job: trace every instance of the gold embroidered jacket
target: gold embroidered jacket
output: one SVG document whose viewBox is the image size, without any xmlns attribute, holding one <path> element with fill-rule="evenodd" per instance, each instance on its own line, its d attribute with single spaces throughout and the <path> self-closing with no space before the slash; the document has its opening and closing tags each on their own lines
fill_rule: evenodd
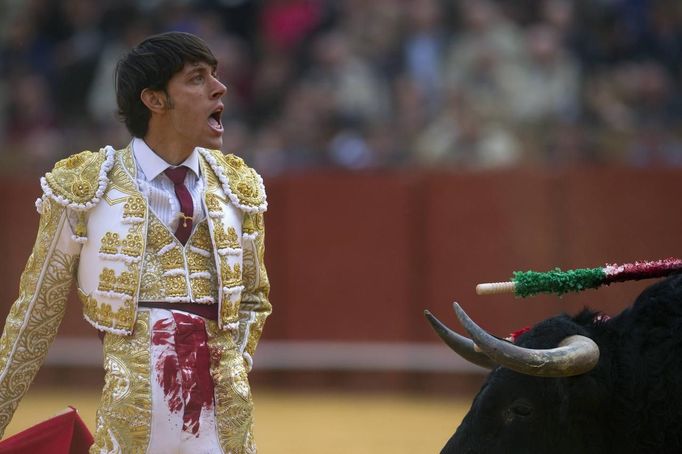
<svg viewBox="0 0 682 454">
<path fill-rule="evenodd" d="M 156 219 L 136 185 L 136 167 L 130 147 L 117 151 L 107 146 L 96 153 L 85 151 L 61 161 L 40 182 L 45 194 L 35 203 L 41 216 L 37 239 L 21 279 L 19 297 L 10 310 L 0 342 L 0 436 L 13 414 L 15 409 L 43 361 L 63 316 L 70 286 L 75 276 L 86 320 L 98 329 L 126 337 L 132 336 L 139 325 L 137 307 L 139 301 L 193 302 L 219 305 L 219 318 L 215 329 L 228 335 L 231 345 L 249 365 L 265 321 L 271 310 L 268 299 L 269 283 L 264 263 L 264 233 L 263 214 L 267 205 L 262 179 L 239 158 L 216 151 L 199 149 L 205 190 L 203 198 L 207 218 L 197 225 L 186 247 L 182 247 L 171 232 Z"/>
</svg>

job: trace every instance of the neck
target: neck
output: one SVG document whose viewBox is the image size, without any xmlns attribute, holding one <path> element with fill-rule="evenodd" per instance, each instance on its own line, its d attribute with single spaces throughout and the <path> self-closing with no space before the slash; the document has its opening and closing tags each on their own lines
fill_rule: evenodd
<svg viewBox="0 0 682 454">
<path fill-rule="evenodd" d="M 145 136 L 143 140 L 154 152 L 168 163 L 172 165 L 178 165 L 185 161 L 190 156 L 194 149 L 195 148 L 169 139 L 166 135 L 162 134 L 156 133 L 150 128 L 149 132 Z"/>
</svg>

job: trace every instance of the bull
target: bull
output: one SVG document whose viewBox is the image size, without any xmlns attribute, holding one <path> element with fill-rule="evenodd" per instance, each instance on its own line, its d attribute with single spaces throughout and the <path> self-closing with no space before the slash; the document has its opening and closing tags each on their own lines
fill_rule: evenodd
<svg viewBox="0 0 682 454">
<path fill-rule="evenodd" d="M 426 311 L 426 316 L 445 343 L 468 361 L 492 369 L 461 423 L 440 454 L 606 454 L 682 453 L 682 276 L 675 276 L 659 282 L 645 289 L 631 306 L 608 320 L 587 309 L 572 317 L 564 314 L 542 321 L 520 336 L 513 343 L 494 337 L 475 324 L 455 302 L 454 308 L 458 319 L 471 338 L 456 333 Z"/>
</svg>

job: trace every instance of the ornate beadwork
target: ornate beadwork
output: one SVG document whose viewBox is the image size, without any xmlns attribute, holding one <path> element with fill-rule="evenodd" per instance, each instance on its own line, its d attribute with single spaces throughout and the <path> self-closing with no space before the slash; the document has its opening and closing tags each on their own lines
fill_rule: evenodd
<svg viewBox="0 0 682 454">
<path fill-rule="evenodd" d="M 118 233 L 108 232 L 107 231 L 101 241 L 101 246 L 99 252 L 105 255 L 114 255 L 118 254 L 121 246 L 121 241 Z"/>
<path fill-rule="evenodd" d="M 206 206 L 208 211 L 209 216 L 216 218 L 220 218 L 222 215 L 222 211 L 221 204 L 219 198 L 216 194 L 212 193 L 207 193 L 205 198 L 206 202 Z"/>
<path fill-rule="evenodd" d="M 122 272 L 116 281 L 114 288 L 115 292 L 130 296 L 134 296 L 136 292 L 137 282 L 135 269 L 127 272 Z"/>
<path fill-rule="evenodd" d="M 243 285 L 238 285 L 236 286 L 223 288 L 223 298 L 221 302 L 220 313 L 222 329 L 232 330 L 238 328 L 239 309 L 242 295 L 244 289 Z"/>
<path fill-rule="evenodd" d="M 191 238 L 190 244 L 194 247 L 207 251 L 211 251 L 213 247 L 211 241 L 210 234 L 207 222 L 201 222 L 197 227 Z"/>
<path fill-rule="evenodd" d="M 78 294 L 80 300 L 83 306 L 84 317 L 92 324 L 99 329 L 105 329 L 108 331 L 126 335 L 132 333 L 130 328 L 133 324 L 135 315 L 135 308 L 132 299 L 126 299 L 116 311 L 108 304 L 99 302 L 79 289 Z"/>
<path fill-rule="evenodd" d="M 209 348 L 211 355 L 211 374 L 214 380 L 215 393 L 217 433 L 224 453 L 241 454 L 255 454 L 257 450 L 252 431 L 253 422 L 252 417 L 253 403 L 244 363 L 241 354 L 236 348 L 231 333 L 220 330 L 215 322 L 208 320 L 206 324 Z"/>
<path fill-rule="evenodd" d="M 174 297 L 182 297 L 187 296 L 187 288 L 186 279 L 184 275 L 179 275 L 175 276 L 166 276 L 162 278 L 163 282 L 163 288 L 167 296 Z"/>
<path fill-rule="evenodd" d="M 214 220 L 214 232 L 215 244 L 218 249 L 240 249 L 241 245 L 236 231 L 234 227 L 230 226 L 226 229 L 223 224 L 220 220 Z"/>
<path fill-rule="evenodd" d="M 254 289 L 258 284 L 258 261 L 255 255 L 253 250 L 250 248 L 245 248 L 243 255 L 243 270 L 242 277 L 243 285 L 248 289 Z"/>
<path fill-rule="evenodd" d="M 109 292 L 113 291 L 116 282 L 116 278 L 115 271 L 109 268 L 104 268 L 100 274 L 99 279 L 98 290 L 101 292 Z"/>
<path fill-rule="evenodd" d="M 114 163 L 115 152 L 110 146 L 96 153 L 85 151 L 59 161 L 51 172 L 47 173 L 41 180 L 41 185 L 45 193 L 62 206 L 67 206 L 75 210 L 87 210 L 99 202 L 109 182 L 108 174 Z"/>
<path fill-rule="evenodd" d="M 259 229 L 262 230 L 262 226 L 259 227 L 256 220 L 259 216 L 254 216 L 249 213 L 244 215 L 242 226 L 242 234 L 248 237 L 252 237 L 255 233 L 256 234 Z"/>
<path fill-rule="evenodd" d="M 129 271 L 121 272 L 119 276 L 116 276 L 115 270 L 104 267 L 99 277 L 99 282 L 97 290 L 98 294 L 115 297 L 116 296 L 126 299 L 132 298 L 135 295 L 137 287 L 137 268 L 131 266 Z"/>
<path fill-rule="evenodd" d="M 174 243 L 173 237 L 169 230 L 162 225 L 155 216 L 150 216 L 150 218 L 147 236 L 147 243 L 148 249 L 158 252 L 159 251 L 166 246 Z"/>
<path fill-rule="evenodd" d="M 202 277 L 191 278 L 190 282 L 192 290 L 193 298 L 194 302 L 214 302 L 213 291 L 212 291 L 215 287 L 215 283 L 213 279 Z"/>
<path fill-rule="evenodd" d="M 221 277 L 223 286 L 230 287 L 240 284 L 242 278 L 241 267 L 239 263 L 237 263 L 232 266 L 231 267 L 227 261 L 223 259 L 223 264 L 221 267 Z"/>
<path fill-rule="evenodd" d="M 115 165 L 110 173 L 111 182 L 109 186 L 110 189 L 115 189 L 128 196 L 139 196 L 140 194 L 136 182 L 136 176 L 137 172 L 130 145 L 124 149 L 117 152 L 117 164 Z"/>
<path fill-rule="evenodd" d="M 146 212 L 146 202 L 142 196 L 130 196 L 124 205 L 123 220 L 124 223 L 133 223 L 140 222 L 144 221 L 144 217 Z"/>
<path fill-rule="evenodd" d="M 95 442 L 90 451 L 95 452 L 142 454 L 146 452 L 150 437 L 151 425 L 151 404 L 150 365 L 151 361 L 149 319 L 148 312 L 141 312 L 134 326 L 134 334 L 129 337 L 108 334 L 104 337 L 103 346 L 104 351 L 105 383 L 96 421 Z"/>
<path fill-rule="evenodd" d="M 177 246 L 168 250 L 164 253 L 159 256 L 160 263 L 164 270 L 184 269 L 184 261 L 182 253 L 180 247 L 176 245 Z"/>
<path fill-rule="evenodd" d="M 87 238 L 87 228 L 85 216 L 83 212 L 77 212 L 77 221 L 75 225 L 74 237 L 75 241 L 83 243 Z"/>
<path fill-rule="evenodd" d="M 219 180 L 225 193 L 229 198 L 231 202 L 245 212 L 264 212 L 267 208 L 267 202 L 264 185 L 261 177 L 252 169 L 247 166 L 242 159 L 234 155 L 224 155 L 218 150 L 212 150 L 200 149 L 200 152 L 212 168 L 216 176 Z"/>
<path fill-rule="evenodd" d="M 160 301 L 165 293 L 162 290 L 162 279 L 158 278 L 163 272 L 158 262 L 154 260 L 149 260 L 150 256 L 148 253 L 145 258 L 145 262 L 142 274 L 140 287 L 139 300 L 142 301 Z"/>
<path fill-rule="evenodd" d="M 57 233 L 66 218 L 62 216 L 63 209 L 53 211 L 50 201 L 44 204 L 36 243 L 21 278 L 19 297 L 10 309 L 0 341 L 0 437 L 9 422 L 20 400 L 28 388 L 47 354 L 48 348 L 56 335 L 58 327 L 64 315 L 69 291 L 78 257 L 53 248 Z"/>
<path fill-rule="evenodd" d="M 190 251 L 187 255 L 187 260 L 188 266 L 190 273 L 196 273 L 209 270 L 213 261 L 212 257 L 208 256 L 201 255 L 195 252 Z"/>
<path fill-rule="evenodd" d="M 188 282 L 188 270 L 186 266 L 182 246 L 172 234 L 158 219 L 154 213 L 150 212 L 147 242 L 148 246 L 144 258 L 144 267 L 139 297 L 141 301 L 157 301 L 186 302 L 190 301 Z M 195 233 L 189 241 L 191 244 L 197 232 L 207 229 L 204 221 L 197 226 Z M 186 261 L 195 260 L 191 257 L 199 255 L 188 252 Z"/>
<path fill-rule="evenodd" d="M 135 233 L 128 233 L 127 237 L 122 242 L 122 248 L 121 252 L 125 255 L 131 257 L 138 258 L 142 256 L 143 251 L 144 247 L 142 235 Z"/>
<path fill-rule="evenodd" d="M 253 215 L 252 223 L 256 228 L 254 239 L 244 240 L 243 267 L 243 274 L 242 278 L 244 287 L 239 307 L 238 349 L 244 353 L 244 357 L 248 359 L 253 355 L 262 332 L 266 319 L 272 310 L 268 297 L 270 286 L 264 261 L 264 226 L 262 214 Z"/>
</svg>

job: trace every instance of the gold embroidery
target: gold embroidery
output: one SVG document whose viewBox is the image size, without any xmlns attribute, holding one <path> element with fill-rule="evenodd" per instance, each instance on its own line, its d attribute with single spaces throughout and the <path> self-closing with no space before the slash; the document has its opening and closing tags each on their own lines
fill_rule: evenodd
<svg viewBox="0 0 682 454">
<path fill-rule="evenodd" d="M 86 237 L 87 233 L 87 229 L 85 217 L 85 213 L 81 212 L 77 212 L 77 222 L 75 228 L 74 234 L 78 237 L 82 237 L 80 238 Z"/>
<path fill-rule="evenodd" d="M 216 246 L 218 249 L 231 248 L 242 248 L 236 231 L 234 227 L 229 226 L 226 231 L 223 223 L 219 220 L 214 220 L 214 233 Z"/>
<path fill-rule="evenodd" d="M 120 293 L 131 296 L 135 296 L 137 280 L 136 282 L 137 269 L 132 269 L 128 272 L 122 272 L 118 279 L 117 279 L 114 287 L 114 291 Z"/>
<path fill-rule="evenodd" d="M 241 267 L 239 263 L 234 264 L 232 268 L 227 261 L 223 259 L 223 264 L 221 268 L 221 272 L 222 284 L 225 287 L 230 287 L 241 284 L 241 280 L 242 276 L 241 271 Z"/>
<path fill-rule="evenodd" d="M 125 239 L 122 243 L 122 254 L 132 257 L 140 257 L 142 254 L 144 246 L 143 239 L 141 234 L 133 233 L 128 233 Z"/>
<path fill-rule="evenodd" d="M 111 205 L 119 203 L 123 201 L 127 201 L 128 196 L 138 196 L 140 195 L 135 182 L 136 169 L 130 147 L 117 151 L 117 161 L 109 175 L 111 181 L 109 186 L 110 190 L 115 189 L 127 196 L 115 199 L 108 199 Z"/>
<path fill-rule="evenodd" d="M 164 272 L 157 260 L 150 260 L 150 255 L 145 255 L 145 262 L 140 286 L 139 301 L 160 301 L 165 294 L 162 289 L 163 280 L 159 278 Z"/>
<path fill-rule="evenodd" d="M 252 248 L 245 248 L 243 254 L 243 269 L 242 278 L 243 284 L 246 289 L 253 289 L 257 286 L 258 280 L 258 263 Z"/>
<path fill-rule="evenodd" d="M 147 312 L 141 312 L 135 325 L 133 335 L 128 337 L 106 334 L 103 342 L 105 374 L 105 383 L 100 404 L 97 413 L 95 442 L 90 452 L 118 452 L 136 454 L 145 453 L 149 442 L 151 423 L 151 408 L 150 363 L 151 363 L 149 318 Z"/>
<path fill-rule="evenodd" d="M 213 169 L 209 163 L 205 159 L 200 153 L 200 156 L 204 159 L 200 159 L 200 162 L 202 170 L 202 175 L 204 176 L 206 183 L 206 190 L 207 194 L 212 193 L 218 192 L 222 194 L 221 184 Z M 221 156 L 223 154 L 220 152 Z"/>
<path fill-rule="evenodd" d="M 135 218 L 140 219 L 144 218 L 146 210 L 146 205 L 143 197 L 139 196 L 130 196 L 124 206 L 124 211 L 123 216 L 124 220 L 131 218 Z"/>
<path fill-rule="evenodd" d="M 107 232 L 102 239 L 100 248 L 99 252 L 105 254 L 110 255 L 114 255 L 118 254 L 121 245 L 121 241 L 118 233 Z"/>
<path fill-rule="evenodd" d="M 235 169 L 240 170 L 244 168 L 245 166 L 244 161 L 239 157 L 233 154 L 227 154 L 229 155 L 224 155 L 224 159 L 227 164 Z"/>
<path fill-rule="evenodd" d="M 125 179 L 133 183 L 133 187 L 136 187 L 134 182 L 137 177 L 137 167 L 133 155 L 132 147 L 130 145 L 120 151 L 120 161 L 122 165 L 122 170 L 126 172 L 130 177 Z"/>
<path fill-rule="evenodd" d="M 256 172 L 246 166 L 242 159 L 234 155 L 231 154 L 227 155 L 223 155 L 223 161 L 226 165 L 226 175 L 230 188 L 235 194 L 241 203 L 254 207 L 262 205 L 265 200 L 265 193 L 261 191 L 262 185 Z"/>
<path fill-rule="evenodd" d="M 137 267 L 133 265 L 129 266 L 130 271 L 124 271 L 117 277 L 114 270 L 105 267 L 100 274 L 99 279 L 98 290 L 102 292 L 114 292 L 130 296 L 134 296 L 136 291 L 137 283 L 136 277 L 137 273 Z"/>
<path fill-rule="evenodd" d="M 162 254 L 159 258 L 162 266 L 165 271 L 176 269 L 184 269 L 184 262 L 181 249 L 177 246 Z"/>
<path fill-rule="evenodd" d="M 205 302 L 209 299 L 218 301 L 218 290 L 216 269 L 207 221 L 203 221 L 197 225 L 186 247 L 182 248 L 170 231 L 162 225 L 154 213 L 149 213 L 148 246 L 144 259 L 144 266 L 139 297 L 141 301 L 159 301 L 168 298 L 190 298 L 189 290 L 191 289 L 191 298 Z M 159 255 L 157 251 L 164 248 L 170 243 L 174 247 Z M 162 275 L 170 271 L 172 275 Z M 194 277 L 189 276 L 194 273 Z"/>
<path fill-rule="evenodd" d="M 197 227 L 195 231 L 190 240 L 192 246 L 199 248 L 208 252 L 213 249 L 211 241 L 207 222 L 201 222 Z"/>
<path fill-rule="evenodd" d="M 230 292 L 224 292 L 220 312 L 221 321 L 224 326 L 238 321 L 239 312 L 239 307 L 241 300 L 241 294 L 242 290 L 238 287 L 236 288 L 232 288 Z"/>
<path fill-rule="evenodd" d="M 84 315 L 89 319 L 107 328 L 120 329 L 124 329 L 128 330 L 133 324 L 134 320 L 134 306 L 132 300 L 126 300 L 118 310 L 114 311 L 110 305 L 105 303 L 100 303 L 92 297 L 87 295 L 80 289 L 78 289 L 78 295 L 83 305 Z"/>
<path fill-rule="evenodd" d="M 187 253 L 187 260 L 190 273 L 194 273 L 206 271 L 210 270 L 210 264 L 212 261 L 212 257 L 206 257 L 194 252 Z"/>
<path fill-rule="evenodd" d="M 177 276 L 167 276 L 163 277 L 163 287 L 167 296 L 174 297 L 180 297 L 187 296 L 187 286 L 184 274 Z"/>
<path fill-rule="evenodd" d="M 113 291 L 116 281 L 115 270 L 105 267 L 100 274 L 99 279 L 98 290 L 102 292 L 108 292 Z"/>
<path fill-rule="evenodd" d="M 257 232 L 258 228 L 255 218 L 253 215 L 246 213 L 243 218 L 242 227 L 242 234 L 252 234 Z"/>
<path fill-rule="evenodd" d="M 147 245 L 149 249 L 151 249 L 157 252 L 165 246 L 174 242 L 172 235 L 156 218 L 155 216 L 150 216 L 148 231 Z"/>
<path fill-rule="evenodd" d="M 235 346 L 231 333 L 219 330 L 216 323 L 210 320 L 205 323 L 208 335 L 208 343 L 211 354 L 211 374 L 214 380 L 216 407 L 215 411 L 218 437 L 224 452 L 236 454 L 255 454 L 257 450 L 253 435 L 253 403 L 243 358 Z"/>
<path fill-rule="evenodd" d="M 51 247 L 59 228 L 62 209 L 54 208 L 55 216 L 50 215 L 52 208 L 45 208 L 41 220 L 37 240 L 30 258 L 21 277 L 19 297 L 10 309 L 0 341 L 0 370 L 4 374 L 0 384 L 0 437 L 9 422 L 20 400 L 30 385 L 45 357 L 49 347 L 57 333 L 58 326 L 63 318 L 72 279 L 78 257 L 56 250 L 50 255 Z M 45 201 L 44 208 L 54 203 Z"/>
<path fill-rule="evenodd" d="M 264 231 L 263 214 L 253 215 L 253 224 L 257 229 L 258 234 L 254 240 L 245 242 L 243 257 L 243 281 L 244 289 L 239 306 L 239 348 L 243 348 L 246 353 L 253 355 L 262 332 L 266 319 L 272 310 L 268 297 L 270 286 L 264 261 Z M 230 322 L 223 320 L 223 324 Z"/>
<path fill-rule="evenodd" d="M 100 170 L 106 159 L 106 152 L 102 150 L 96 154 L 90 151 L 84 151 L 57 162 L 53 170 L 45 175 L 46 180 L 50 188 L 56 195 L 64 198 L 70 202 L 81 204 L 89 202 L 95 197 L 98 186 Z"/>
<path fill-rule="evenodd" d="M 221 205 L 219 199 L 217 195 L 212 193 L 207 193 L 206 196 L 206 206 L 209 212 L 220 212 L 221 210 Z"/>
<path fill-rule="evenodd" d="M 212 288 L 215 288 L 215 285 L 210 278 L 205 278 L 195 277 L 197 278 L 192 278 L 190 282 L 192 290 L 193 298 L 196 300 L 208 297 L 212 297 Z"/>
<path fill-rule="evenodd" d="M 224 173 L 230 190 L 239 201 L 240 204 L 249 207 L 255 208 L 260 211 L 264 210 L 266 202 L 266 197 L 263 185 L 261 180 L 257 173 L 246 165 L 242 159 L 237 156 L 231 154 L 225 155 L 221 152 L 217 150 L 208 150 Z"/>
</svg>

